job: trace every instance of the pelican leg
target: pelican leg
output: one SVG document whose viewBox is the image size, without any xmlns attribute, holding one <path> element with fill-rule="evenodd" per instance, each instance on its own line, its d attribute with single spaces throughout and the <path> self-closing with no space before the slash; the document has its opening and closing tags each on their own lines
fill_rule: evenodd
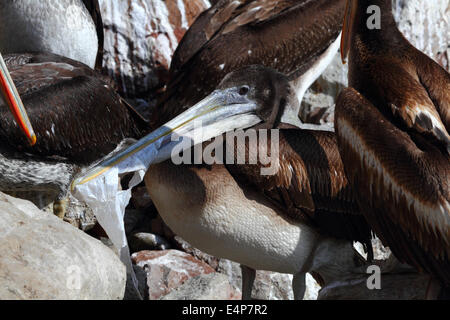
<svg viewBox="0 0 450 320">
<path fill-rule="evenodd" d="M 256 274 L 256 270 L 241 264 L 240 267 L 241 267 L 242 277 L 242 300 L 251 300 L 251 295 L 254 282 Z"/>
<path fill-rule="evenodd" d="M 294 300 L 303 300 L 306 289 L 306 273 L 302 272 L 301 272 L 294 274 L 292 282 L 293 293 L 294 295 Z"/>
<path fill-rule="evenodd" d="M 67 192 L 61 191 L 53 202 L 53 214 L 59 218 L 64 219 L 68 210 L 69 210 L 69 206 L 70 200 L 69 195 Z"/>
<path fill-rule="evenodd" d="M 69 199 L 68 198 L 64 198 L 62 199 L 58 199 L 54 201 L 53 206 L 53 211 L 54 215 L 58 216 L 60 219 L 64 219 L 66 213 L 68 208 L 69 203 Z"/>
</svg>

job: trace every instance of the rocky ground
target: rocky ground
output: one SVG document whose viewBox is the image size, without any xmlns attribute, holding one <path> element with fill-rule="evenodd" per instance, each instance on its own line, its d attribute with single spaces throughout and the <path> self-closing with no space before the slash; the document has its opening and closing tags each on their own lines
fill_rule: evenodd
<svg viewBox="0 0 450 320">
<path fill-rule="evenodd" d="M 16 199 L 0 193 L 0 299 L 113 299 L 136 298 L 129 281 L 126 287 L 126 270 L 100 226 L 87 214 L 86 221 L 67 223 L 51 214 L 41 211 L 28 201 Z M 155 98 L 164 85 L 173 52 L 187 28 L 210 3 L 206 0 L 172 0 L 112 1 L 100 0 L 105 28 L 105 69 L 116 81 L 122 94 L 145 110 L 154 105 Z M 239 265 L 231 261 L 210 256 L 192 247 L 182 239 L 172 233 L 157 214 L 144 187 L 140 186 L 133 191 L 133 197 L 125 216 L 125 226 L 141 296 L 145 299 L 157 300 L 184 299 L 241 299 L 241 278 Z M 382 291 L 368 291 L 366 284 L 367 275 L 360 275 L 343 281 L 327 284 L 322 290 L 312 276 L 308 275 L 306 299 L 424 299 L 428 279 L 388 260 L 391 252 L 374 239 L 377 263 L 386 274 Z M 450 21 L 443 19 L 450 11 L 449 0 L 420 1 L 416 0 L 394 0 L 395 15 L 400 28 L 411 42 L 449 70 L 450 46 Z M 332 123 L 335 97 L 346 84 L 346 70 L 337 54 L 333 63 L 308 91 L 303 102 L 300 116 L 305 122 Z M 253 299 L 292 299 L 291 275 L 262 271 L 258 271 L 252 295 Z M 72 226 L 79 226 L 84 232 Z"/>
<path fill-rule="evenodd" d="M 123 299 L 126 281 L 126 269 L 118 257 L 98 240 L 49 213 L 44 212 L 28 201 L 14 198 L 0 192 L 0 299 Z"/>
</svg>

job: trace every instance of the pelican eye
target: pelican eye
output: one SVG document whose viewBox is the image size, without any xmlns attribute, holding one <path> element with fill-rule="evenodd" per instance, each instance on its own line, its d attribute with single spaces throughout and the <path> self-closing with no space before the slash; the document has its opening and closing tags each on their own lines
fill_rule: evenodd
<svg viewBox="0 0 450 320">
<path fill-rule="evenodd" d="M 242 96 L 246 95 L 249 91 L 249 87 L 247 86 L 242 86 L 239 90 L 239 94 Z"/>
</svg>

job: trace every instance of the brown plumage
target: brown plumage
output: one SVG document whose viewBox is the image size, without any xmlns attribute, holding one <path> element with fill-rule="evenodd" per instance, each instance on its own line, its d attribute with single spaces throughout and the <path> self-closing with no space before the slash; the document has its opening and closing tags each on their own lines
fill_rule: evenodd
<svg viewBox="0 0 450 320">
<path fill-rule="evenodd" d="M 352 241 L 362 241 L 368 252 L 368 260 L 372 259 L 371 230 L 358 208 L 354 191 L 350 188 L 338 150 L 334 134 L 330 132 L 304 130 L 282 122 L 285 113 L 295 109 L 298 99 L 286 76 L 266 67 L 253 65 L 235 71 L 227 75 L 212 94 L 168 124 L 172 132 L 190 135 L 194 129 L 191 125 L 193 119 L 207 122 L 201 139 L 203 155 L 211 155 L 217 159 L 211 163 L 197 158 L 198 146 L 186 149 L 182 159 L 198 164 L 174 164 L 172 137 L 165 136 L 160 151 L 167 161 L 151 165 L 146 173 L 145 180 L 148 192 L 162 218 L 173 231 L 197 248 L 212 255 L 236 261 L 243 266 L 243 298 L 250 298 L 255 269 L 266 270 L 293 274 L 294 299 L 303 298 L 305 287 L 305 272 L 312 272 L 320 276 L 324 283 L 353 272 L 360 262 L 353 248 Z M 246 130 L 242 135 L 232 131 L 236 128 Z M 162 126 L 157 132 L 162 134 L 167 126 Z M 216 137 L 213 142 L 209 141 L 209 137 Z"/>
<path fill-rule="evenodd" d="M 286 216 L 316 228 L 320 233 L 334 237 L 363 243 L 369 251 L 369 258 L 372 259 L 371 240 L 371 231 L 364 218 L 360 213 L 353 190 L 349 186 L 339 152 L 334 133 L 330 132 L 305 130 L 289 128 L 279 130 L 279 152 L 280 156 L 275 175 L 261 175 L 260 169 L 265 166 L 259 162 L 255 164 L 249 164 L 249 156 L 255 159 L 256 155 L 251 153 L 252 149 L 247 140 L 245 153 L 247 157 L 245 165 L 225 165 L 229 172 L 246 189 L 251 189 L 272 201 Z M 270 154 L 271 133 L 269 132 L 268 144 L 263 146 L 262 154 Z M 238 146 L 232 141 L 226 140 L 227 146 Z M 284 124 L 278 126 L 284 128 Z M 258 132 L 258 142 L 260 133 Z"/>
<path fill-rule="evenodd" d="M 279 209 L 279 213 L 290 219 L 315 227 L 320 233 L 342 239 L 362 242 L 368 250 L 370 260 L 373 256 L 371 244 L 371 231 L 358 208 L 353 190 L 349 187 L 333 132 L 303 130 L 279 122 L 281 114 L 299 102 L 288 81 L 288 78 L 272 69 L 268 69 L 261 66 L 251 66 L 229 74 L 218 88 L 247 85 L 257 91 L 252 97 L 261 105 L 261 116 L 266 121 L 256 129 L 279 129 L 279 164 L 275 175 L 261 175 L 260 169 L 264 165 L 259 162 L 250 165 L 248 158 L 258 159 L 257 154 L 252 154 L 257 148 L 246 140 L 246 164 L 239 164 L 236 158 L 233 165 L 224 165 L 206 166 L 213 176 L 213 171 L 217 170 L 239 182 L 244 190 L 248 190 L 271 202 Z M 186 178 L 199 170 L 204 171 L 204 166 L 179 166 L 167 161 L 164 166 L 156 166 L 150 170 L 153 174 L 160 169 L 173 168 L 176 178 L 170 183 L 176 186 L 185 185 Z M 230 151 L 231 146 L 237 146 L 233 140 L 225 139 L 224 154 Z M 191 193 L 199 188 L 192 185 L 185 191 Z M 261 153 L 270 155 L 270 138 L 266 150 Z M 189 178 L 187 184 L 194 183 L 195 179 Z M 241 150 L 233 153 L 236 157 L 241 154 Z M 221 183 L 219 178 L 215 178 L 213 183 Z M 184 192 L 182 187 L 176 187 L 178 191 Z M 209 144 L 205 141 L 204 146 Z"/>
<path fill-rule="evenodd" d="M 227 73 L 248 65 L 258 64 L 273 68 L 287 75 L 291 81 L 296 79 L 308 69 L 338 36 L 341 29 L 345 2 L 344 0 L 285 0 L 281 1 L 267 0 L 221 0 L 200 15 L 182 39 L 174 55 L 171 65 L 169 82 L 159 110 L 154 114 L 152 124 L 164 123 L 212 92 Z"/>
<path fill-rule="evenodd" d="M 8 145 L 11 149 L 23 151 L 42 156 L 57 156 L 64 157 L 71 161 L 86 163 L 97 159 L 113 150 L 121 140 L 127 137 L 138 138 L 145 123 L 136 115 L 127 106 L 113 89 L 109 86 L 104 77 L 83 64 L 54 54 L 19 54 L 5 56 L 6 63 L 27 111 L 37 137 L 37 144 L 31 148 L 22 136 L 18 134 L 19 130 L 6 107 L 2 105 L 0 111 L 0 134 L 4 146 Z"/>
<path fill-rule="evenodd" d="M 397 28 L 393 18 L 390 0 L 371 1 L 382 9 L 380 30 L 369 30 L 366 26 L 366 4 L 362 1 L 355 1 L 356 19 L 351 27 L 349 61 L 349 87 L 340 96 L 336 104 L 335 126 L 342 159 L 351 185 L 358 193 L 361 210 L 376 233 L 400 261 L 405 262 L 433 275 L 446 286 L 450 286 L 450 160 L 449 153 L 450 75 L 436 63 L 412 46 L 403 36 Z"/>
</svg>

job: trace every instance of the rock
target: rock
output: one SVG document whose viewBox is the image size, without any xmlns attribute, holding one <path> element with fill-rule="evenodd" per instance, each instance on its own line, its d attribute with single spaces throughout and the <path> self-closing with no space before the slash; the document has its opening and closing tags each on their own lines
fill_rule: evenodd
<svg viewBox="0 0 450 320">
<path fill-rule="evenodd" d="M 256 277 L 252 292 L 252 299 L 261 300 L 293 300 L 292 281 L 292 275 L 288 274 L 282 274 L 273 272 L 257 270 Z"/>
<path fill-rule="evenodd" d="M 241 300 L 242 297 L 240 291 L 235 289 L 229 282 L 227 277 L 225 275 L 218 273 L 212 273 L 208 274 L 203 274 L 188 280 L 182 285 L 161 298 L 161 300 Z"/>
<path fill-rule="evenodd" d="M 13 197 L 27 200 L 35 204 L 39 209 L 52 214 L 56 214 L 58 210 L 54 210 L 58 207 L 65 209 L 59 211 L 63 214 L 59 217 L 75 227 L 87 232 L 94 227 L 97 222 L 96 218 L 93 212 L 85 203 L 81 202 L 69 193 L 66 199 L 57 202 L 56 200 L 57 196 L 54 191 L 35 191 L 31 190 L 27 191 L 5 191 L 5 193 Z"/>
<path fill-rule="evenodd" d="M 154 300 L 158 299 L 178 287 L 190 278 L 203 274 L 207 274 L 215 272 L 210 266 L 203 262 L 198 260 L 186 253 L 176 250 L 167 250 L 163 251 L 141 251 L 132 255 L 132 260 L 134 264 L 143 268 L 147 274 L 147 284 L 149 288 L 149 299 Z"/>
<path fill-rule="evenodd" d="M 306 276 L 306 289 L 305 293 L 304 300 L 317 300 L 321 287 L 314 278 L 314 277 L 307 273 Z"/>
<path fill-rule="evenodd" d="M 391 256 L 391 252 L 389 248 L 383 246 L 382 242 L 381 241 L 378 237 L 376 237 L 370 242 L 372 242 L 372 246 L 374 254 L 374 259 L 377 260 L 387 260 Z M 364 251 L 363 245 L 361 243 L 357 242 L 354 245 L 354 247 L 358 252 L 362 256 L 366 259 L 367 259 L 367 255 Z"/>
<path fill-rule="evenodd" d="M 241 271 L 240 264 L 226 259 L 220 259 L 216 271 L 225 275 L 226 275 L 231 285 L 232 285 L 237 289 L 241 290 L 242 286 L 242 276 Z"/>
<path fill-rule="evenodd" d="M 64 217 L 64 220 L 67 221 L 76 227 L 86 232 L 92 229 L 96 224 L 97 220 L 91 208 L 88 207 L 85 203 L 80 201 L 74 197 L 69 193 L 66 203 L 68 204 L 67 210 Z"/>
<path fill-rule="evenodd" d="M 422 300 L 426 298 L 426 293 L 430 278 L 428 275 L 422 275 L 415 273 L 407 274 L 381 274 L 380 289 L 369 290 L 367 284 L 368 275 L 362 275 L 351 279 L 332 283 L 320 290 L 318 300 Z"/>
<path fill-rule="evenodd" d="M 28 201 L 14 198 L 0 192 L 0 299 L 122 299 L 124 294 L 126 277 L 125 267 L 114 253 L 100 242 L 53 215 L 39 210 L 35 205 Z"/>
<path fill-rule="evenodd" d="M 115 1 L 99 0 L 104 26 L 105 37 L 104 46 L 104 57 L 103 66 L 119 85 L 119 91 L 127 97 L 148 99 L 148 92 L 157 90 L 165 85 L 172 56 L 179 42 L 186 31 L 200 13 L 211 5 L 206 0 L 154 0 L 132 1 L 121 0 Z"/>
<path fill-rule="evenodd" d="M 335 101 L 340 92 L 346 87 L 348 82 L 347 79 L 348 69 L 347 65 L 342 65 L 342 64 L 339 52 L 334 58 L 332 62 L 323 73 L 306 92 L 301 105 L 300 112 L 300 117 L 304 122 L 318 124 L 330 123 L 334 125 L 334 109 Z"/>
<path fill-rule="evenodd" d="M 252 298 L 259 300 L 286 300 L 293 299 L 292 282 L 292 275 L 258 270 L 252 292 Z M 215 270 L 227 277 L 228 281 L 235 289 L 240 291 L 242 286 L 242 278 L 240 264 L 226 259 L 220 259 L 205 253 L 193 247 L 179 236 L 175 236 L 174 239 L 179 249 L 194 256 L 197 259 L 205 262 Z M 310 275 L 307 275 L 307 289 L 305 293 L 305 299 L 310 300 L 316 300 L 320 287 Z"/>
<path fill-rule="evenodd" d="M 393 7 L 394 15 L 400 30 L 407 39 L 417 48 L 441 64 L 446 70 L 450 71 L 450 50 L 450 31 L 450 20 L 448 19 L 450 8 L 448 0 L 436 0 L 432 1 L 412 0 L 393 0 Z"/>
<path fill-rule="evenodd" d="M 172 248 L 169 242 L 161 236 L 149 233 L 139 232 L 141 233 L 136 233 L 129 237 L 128 239 L 131 252 L 136 252 L 146 250 L 166 250 Z"/>
<path fill-rule="evenodd" d="M 436 61 L 448 71 L 450 71 L 450 65 L 449 61 L 450 57 L 450 31 L 450 20 L 445 18 L 448 16 L 448 0 L 423 1 L 421 0 L 393 0 L 393 12 L 399 29 L 412 44 L 414 46 Z M 318 124 L 329 123 L 333 124 L 334 120 L 334 109 L 335 101 L 340 91 L 348 85 L 347 81 L 348 65 L 342 65 L 339 52 L 334 59 L 328 68 L 308 90 L 305 95 L 301 105 L 300 114 L 300 118 L 305 122 Z"/>
<path fill-rule="evenodd" d="M 381 241 L 378 237 L 375 237 L 375 239 L 372 239 L 372 245 L 374 252 L 374 259 L 379 260 L 386 260 L 391 256 L 391 252 L 389 248 L 383 246 L 382 242 Z"/>
</svg>

